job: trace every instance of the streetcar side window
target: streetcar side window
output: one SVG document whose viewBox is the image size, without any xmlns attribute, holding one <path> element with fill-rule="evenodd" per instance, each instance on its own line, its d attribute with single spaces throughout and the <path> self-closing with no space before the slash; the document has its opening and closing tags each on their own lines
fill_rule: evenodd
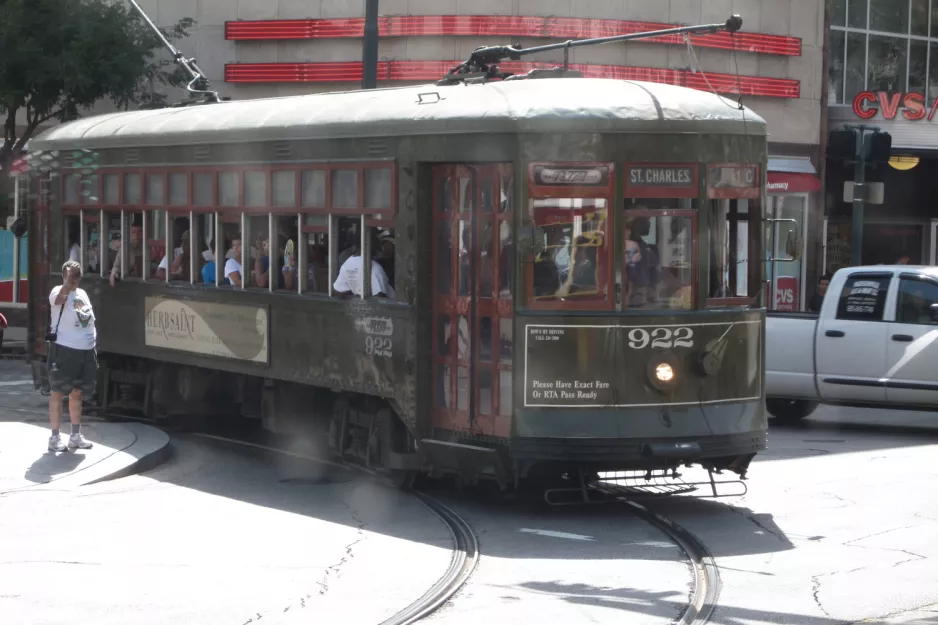
<svg viewBox="0 0 938 625">
<path fill-rule="evenodd" d="M 275 218 L 276 243 L 277 247 L 276 258 L 278 265 L 278 272 L 282 275 L 277 289 L 294 292 L 298 292 L 298 258 L 297 251 L 300 243 L 298 225 L 298 218 L 294 216 L 280 216 Z"/>
<path fill-rule="evenodd" d="M 329 264 L 330 245 L 328 232 L 329 224 L 328 215 L 304 215 L 300 247 L 297 248 L 298 255 L 297 262 L 297 277 L 300 282 L 300 293 L 306 293 L 328 294 L 330 285 Z"/>
<path fill-rule="evenodd" d="M 535 224 L 536 249 L 540 251 L 528 262 L 529 298 L 534 304 L 551 302 L 560 307 L 606 309 L 608 302 L 608 286 L 611 246 L 608 241 L 607 200 L 600 198 L 547 198 L 531 200 L 531 211 Z"/>
<path fill-rule="evenodd" d="M 166 253 L 166 224 L 167 214 L 165 210 L 158 209 L 149 211 L 146 216 L 146 243 L 149 254 L 148 273 L 148 278 L 165 282 L 168 263 L 164 265 L 163 260 Z"/>
<path fill-rule="evenodd" d="M 268 216 L 245 215 L 245 221 L 247 225 L 245 236 L 246 240 L 247 266 L 244 271 L 247 287 L 268 289 L 271 276 L 271 243 Z"/>
<path fill-rule="evenodd" d="M 623 307 L 627 309 L 651 309 L 690 310 L 694 305 L 696 230 L 696 213 L 692 208 L 693 200 L 627 199 L 623 222 L 623 259 L 621 278 Z"/>
<path fill-rule="evenodd" d="M 101 266 L 99 261 L 101 248 L 100 247 L 101 239 L 99 234 L 100 210 L 82 210 L 82 225 L 81 243 L 82 265 L 86 276 L 100 276 L 101 270 Z"/>
</svg>

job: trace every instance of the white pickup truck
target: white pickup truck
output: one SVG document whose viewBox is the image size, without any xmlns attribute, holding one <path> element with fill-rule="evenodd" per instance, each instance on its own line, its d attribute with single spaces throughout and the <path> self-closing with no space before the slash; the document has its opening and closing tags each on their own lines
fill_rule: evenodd
<svg viewBox="0 0 938 625">
<path fill-rule="evenodd" d="M 766 404 L 768 413 L 780 421 L 797 421 L 811 414 L 820 403 L 864 407 L 883 407 L 894 409 L 938 410 L 938 268 L 900 265 L 843 268 L 833 276 L 819 313 L 768 313 L 766 329 Z"/>
</svg>

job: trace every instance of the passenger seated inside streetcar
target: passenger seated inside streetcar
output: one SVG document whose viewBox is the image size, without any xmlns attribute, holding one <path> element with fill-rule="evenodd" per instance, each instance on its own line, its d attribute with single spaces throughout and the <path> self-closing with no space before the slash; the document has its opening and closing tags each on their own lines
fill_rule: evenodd
<svg viewBox="0 0 938 625">
<path fill-rule="evenodd" d="M 258 254 L 254 261 L 254 269 L 252 273 L 255 287 L 267 288 L 269 284 L 270 254 L 270 240 L 268 236 L 263 235 L 258 242 Z M 278 273 L 277 289 L 284 289 L 284 278 L 282 273 Z"/>
<path fill-rule="evenodd" d="M 360 250 L 356 248 L 351 255 L 340 268 L 338 277 L 333 285 L 334 292 L 337 296 L 362 295 L 362 282 L 361 278 L 362 268 L 362 258 Z M 376 260 L 371 260 L 371 286 L 372 296 L 391 299 L 395 299 L 395 291 L 390 285 L 387 275 L 382 267 Z"/>
<path fill-rule="evenodd" d="M 204 284 L 216 284 L 216 265 L 214 253 L 215 244 L 214 239 L 208 241 L 207 248 L 201 253 L 205 263 L 202 267 L 201 272 L 202 280 Z"/>
<path fill-rule="evenodd" d="M 227 259 L 224 270 L 224 276 L 228 284 L 238 287 L 242 287 L 242 266 L 239 260 L 242 251 L 240 233 L 232 239 L 230 252 L 232 256 Z"/>
<path fill-rule="evenodd" d="M 128 266 L 125 277 L 141 278 L 143 249 L 142 238 L 142 225 L 135 219 L 130 228 L 130 246 L 128 252 Z M 113 287 L 114 282 L 121 277 L 122 247 L 120 232 L 116 232 L 111 241 L 110 248 L 112 257 L 111 262 L 110 281 Z"/>
</svg>

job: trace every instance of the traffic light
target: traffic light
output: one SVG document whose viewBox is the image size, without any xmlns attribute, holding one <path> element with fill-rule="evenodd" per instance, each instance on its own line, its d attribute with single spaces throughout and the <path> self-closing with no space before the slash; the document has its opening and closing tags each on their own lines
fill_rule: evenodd
<svg viewBox="0 0 938 625">
<path fill-rule="evenodd" d="M 856 133 L 851 130 L 837 130 L 830 133 L 827 152 L 828 158 L 838 161 L 851 161 L 856 159 Z"/>
<path fill-rule="evenodd" d="M 845 161 L 852 162 L 857 160 L 857 133 L 851 129 L 832 131 L 829 136 L 827 157 L 836 161 Z M 891 155 L 891 134 L 875 131 L 868 134 L 864 133 L 863 143 L 864 153 L 862 159 L 871 164 L 886 163 Z"/>
<path fill-rule="evenodd" d="M 866 145 L 867 151 L 867 161 L 873 163 L 884 163 L 889 161 L 891 154 L 891 134 L 880 132 L 875 132 L 867 137 Z"/>
</svg>

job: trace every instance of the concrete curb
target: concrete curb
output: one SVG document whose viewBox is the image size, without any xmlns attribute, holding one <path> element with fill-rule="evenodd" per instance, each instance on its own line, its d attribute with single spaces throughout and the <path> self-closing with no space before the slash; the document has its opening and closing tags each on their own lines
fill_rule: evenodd
<svg viewBox="0 0 938 625">
<path fill-rule="evenodd" d="M 168 434 L 154 427 L 142 424 L 121 424 L 126 426 L 132 425 L 131 429 L 143 428 L 147 431 L 146 438 L 154 439 L 152 443 L 153 449 L 123 467 L 89 481 L 80 483 L 80 486 L 90 485 L 122 478 L 152 470 L 172 458 L 173 450 Z M 146 445 L 146 442 L 141 442 L 141 432 L 137 430 L 137 440 L 133 446 L 142 444 Z"/>
<path fill-rule="evenodd" d="M 27 487 L 16 487 L 12 490 L 66 490 L 118 479 L 152 470 L 165 462 L 172 457 L 173 450 L 169 435 L 160 429 L 146 424 L 130 422 L 114 422 L 90 418 L 85 421 L 90 424 L 122 428 L 126 434 L 130 434 L 130 441 L 118 448 L 107 448 L 109 453 L 88 466 L 48 481 L 39 482 Z M 17 421 L 31 425 L 46 424 L 44 419 L 27 419 Z M 77 453 L 81 452 L 71 450 L 63 454 Z"/>
</svg>

